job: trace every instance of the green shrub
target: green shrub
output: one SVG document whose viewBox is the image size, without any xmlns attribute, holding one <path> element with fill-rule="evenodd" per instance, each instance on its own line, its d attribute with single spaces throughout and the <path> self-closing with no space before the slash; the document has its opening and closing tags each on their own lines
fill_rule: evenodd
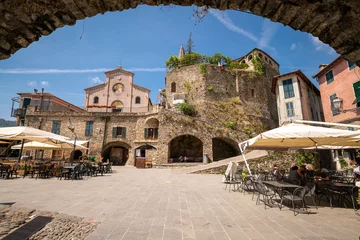
<svg viewBox="0 0 360 240">
<path fill-rule="evenodd" d="M 170 71 L 177 68 L 178 67 L 179 67 L 180 62 L 177 56 L 170 56 L 168 60 L 167 60 L 165 64 L 166 66 Z"/>
<path fill-rule="evenodd" d="M 184 84 L 184 85 L 187 90 L 188 95 L 190 91 L 191 91 L 192 87 L 191 83 L 189 81 L 185 81 Z"/>
<path fill-rule="evenodd" d="M 245 69 L 249 68 L 249 65 L 245 63 L 235 62 L 231 62 L 228 67 L 230 69 Z"/>
<path fill-rule="evenodd" d="M 217 65 L 222 59 L 228 66 L 231 62 L 233 60 L 229 57 L 227 57 L 218 52 L 216 53 L 212 56 L 207 57 L 207 62 L 211 63 L 209 64 L 213 64 Z"/>
<path fill-rule="evenodd" d="M 213 91 L 213 86 L 214 85 L 210 84 L 207 89 L 209 91 Z"/>
<path fill-rule="evenodd" d="M 200 72 L 202 75 L 206 75 L 207 71 L 206 68 L 206 64 L 200 64 Z"/>
<path fill-rule="evenodd" d="M 296 154 L 296 156 L 298 165 L 303 165 L 307 163 L 309 163 L 313 164 L 315 162 L 315 158 L 314 154 L 310 151 L 307 151 L 303 150 Z"/>
<path fill-rule="evenodd" d="M 204 63 L 205 63 L 206 59 L 206 56 L 204 56 L 198 53 L 194 52 L 193 53 L 185 54 L 183 58 L 181 59 L 180 60 L 180 66 L 186 66 L 195 64 Z"/>
<path fill-rule="evenodd" d="M 339 158 L 339 162 L 342 169 L 345 169 L 348 165 L 347 161 L 345 160 L 343 156 L 340 156 Z"/>
<path fill-rule="evenodd" d="M 179 111 L 184 114 L 190 116 L 194 116 L 195 114 L 195 106 L 192 104 L 184 103 L 180 103 L 178 106 Z"/>
<path fill-rule="evenodd" d="M 238 105 L 241 105 L 241 102 L 239 98 L 237 97 L 233 97 L 235 98 L 230 98 L 229 101 L 230 103 Z"/>
</svg>

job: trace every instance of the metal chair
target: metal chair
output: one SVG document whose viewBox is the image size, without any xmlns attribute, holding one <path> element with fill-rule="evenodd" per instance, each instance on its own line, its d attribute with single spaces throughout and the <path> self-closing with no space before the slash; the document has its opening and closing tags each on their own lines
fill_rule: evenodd
<svg viewBox="0 0 360 240">
<path fill-rule="evenodd" d="M 304 188 L 306 188 L 306 192 L 304 196 L 305 200 L 307 198 L 311 198 L 317 210 L 318 208 L 316 202 L 316 194 L 315 196 L 316 185 L 311 183 L 307 183 L 306 187 Z"/>
<path fill-rule="evenodd" d="M 280 205 L 281 207 L 284 199 L 291 201 L 292 205 L 292 209 L 294 213 L 294 216 L 296 216 L 296 212 L 300 212 L 295 210 L 296 205 L 295 202 L 299 202 L 303 204 L 302 205 L 303 211 L 307 212 L 309 215 L 309 212 L 305 204 L 304 197 L 306 192 L 306 188 L 296 188 L 293 193 L 288 192 L 290 191 L 284 190 L 283 192 L 283 196 L 280 203 Z M 281 208 L 280 209 L 281 211 Z"/>
</svg>

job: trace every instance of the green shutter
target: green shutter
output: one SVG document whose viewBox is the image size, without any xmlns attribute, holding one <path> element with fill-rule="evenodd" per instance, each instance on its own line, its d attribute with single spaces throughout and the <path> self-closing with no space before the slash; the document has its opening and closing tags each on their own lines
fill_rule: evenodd
<svg viewBox="0 0 360 240">
<path fill-rule="evenodd" d="M 122 127 L 122 138 L 126 138 L 126 128 L 124 127 Z"/>
<path fill-rule="evenodd" d="M 332 70 L 331 70 L 327 73 L 326 74 L 326 78 L 327 84 L 328 84 L 334 81 L 334 78 Z"/>
<path fill-rule="evenodd" d="M 147 139 L 148 137 L 148 128 L 144 128 L 144 139 Z"/>
<path fill-rule="evenodd" d="M 114 138 L 118 137 L 116 136 L 117 134 L 117 128 L 115 127 L 113 127 L 112 132 L 112 137 Z"/>
<path fill-rule="evenodd" d="M 158 136 L 158 128 L 154 128 L 154 138 L 156 138 L 157 140 Z"/>
</svg>

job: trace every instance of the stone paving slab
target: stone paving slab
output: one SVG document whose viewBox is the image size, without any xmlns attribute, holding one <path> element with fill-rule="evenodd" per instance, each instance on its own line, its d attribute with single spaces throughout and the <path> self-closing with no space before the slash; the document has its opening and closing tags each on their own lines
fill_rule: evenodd
<svg viewBox="0 0 360 240">
<path fill-rule="evenodd" d="M 341 239 L 359 239 L 358 227 L 360 223 L 360 217 L 356 216 L 352 209 L 322 207 L 311 210 L 317 214 L 301 214 L 294 216 L 293 212 L 287 209 L 270 208 L 264 209 L 264 205 L 256 205 L 251 194 L 225 191 L 219 175 L 195 174 L 185 174 L 180 171 L 164 169 L 137 169 L 130 167 L 114 167 L 114 173 L 82 180 L 33 179 L 21 178 L 10 180 L 0 180 L 0 203 L 15 202 L 15 207 L 25 207 L 42 211 L 49 211 L 81 217 L 87 222 L 101 222 L 87 239 L 103 239 L 112 240 L 116 239 L 159 240 L 169 239 L 173 240 L 226 239 Z"/>
</svg>

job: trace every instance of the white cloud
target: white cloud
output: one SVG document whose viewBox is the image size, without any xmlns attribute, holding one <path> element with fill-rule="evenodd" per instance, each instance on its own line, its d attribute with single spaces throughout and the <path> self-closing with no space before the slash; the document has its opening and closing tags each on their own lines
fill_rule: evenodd
<svg viewBox="0 0 360 240">
<path fill-rule="evenodd" d="M 259 41 L 258 42 L 258 47 L 261 48 L 267 48 L 272 50 L 275 51 L 275 49 L 274 48 L 269 46 L 269 45 L 277 31 L 280 25 L 271 21 L 267 19 L 264 19 L 262 28 L 261 37 Z"/>
<path fill-rule="evenodd" d="M 243 29 L 236 26 L 231 20 L 226 12 L 218 11 L 220 10 L 214 10 L 212 9 L 208 12 L 213 16 L 227 28 L 229 29 L 229 30 L 242 35 L 256 42 L 259 42 L 258 38 L 249 32 Z"/>
<path fill-rule="evenodd" d="M 40 84 L 42 86 L 48 86 L 50 84 L 46 81 L 41 81 Z"/>
<path fill-rule="evenodd" d="M 106 72 L 114 69 L 106 68 L 86 69 L 35 69 L 19 68 L 16 68 L 12 69 L 0 69 L 0 73 L 9 74 L 54 74 L 75 73 L 87 73 Z M 129 68 L 128 71 L 141 72 L 165 72 L 167 68 Z"/>
<path fill-rule="evenodd" d="M 30 81 L 29 83 L 28 81 L 28 86 L 29 86 L 33 87 L 37 85 L 37 82 L 35 81 Z"/>
<path fill-rule="evenodd" d="M 336 53 L 334 49 L 332 49 L 329 45 L 325 44 L 324 43 L 320 41 L 318 37 L 315 37 L 309 34 L 310 39 L 315 48 L 316 51 L 322 51 L 326 52 L 330 55 L 334 54 L 335 53 Z"/>
<path fill-rule="evenodd" d="M 293 43 L 290 48 L 291 50 L 292 51 L 296 49 L 297 48 L 297 44 L 295 43 Z"/>
<path fill-rule="evenodd" d="M 104 82 L 98 77 L 95 77 L 91 79 L 91 82 L 94 84 L 100 84 Z"/>
</svg>

